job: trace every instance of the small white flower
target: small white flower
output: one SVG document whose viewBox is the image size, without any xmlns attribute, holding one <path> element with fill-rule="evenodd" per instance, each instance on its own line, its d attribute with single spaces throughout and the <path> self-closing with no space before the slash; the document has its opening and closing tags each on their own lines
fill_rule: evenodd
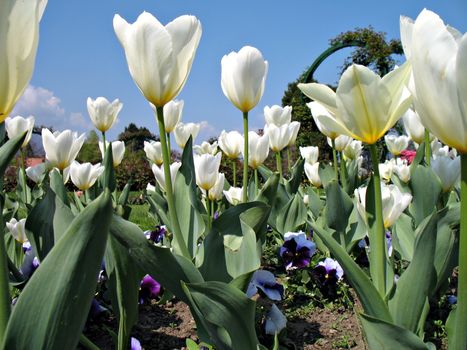
<svg viewBox="0 0 467 350">
<path fill-rule="evenodd" d="M 84 191 L 88 189 L 93 186 L 97 179 L 103 172 L 104 168 L 100 163 L 93 165 L 90 163 L 85 163 L 81 164 L 75 161 L 70 165 L 70 173 L 71 179 L 74 185 L 81 190 Z"/>
<path fill-rule="evenodd" d="M 319 175 L 319 162 L 318 162 L 311 164 L 307 162 L 306 164 L 305 162 L 305 173 L 308 179 L 311 183 L 314 186 L 318 188 L 322 186 L 322 182 Z"/>
<path fill-rule="evenodd" d="M 243 149 L 244 137 L 237 131 L 226 132 L 224 129 L 219 136 L 218 141 L 219 147 L 229 159 L 233 159 L 234 161 L 236 158 L 237 160 Z"/>
<path fill-rule="evenodd" d="M 266 134 L 260 137 L 256 132 L 250 131 L 248 134 L 249 149 L 249 153 L 248 164 L 251 168 L 256 169 L 264 163 L 269 154 L 269 136 Z"/>
<path fill-rule="evenodd" d="M 183 149 L 188 141 L 189 138 L 192 137 L 193 144 L 199 132 L 200 128 L 200 124 L 191 123 L 187 123 L 185 124 L 181 122 L 179 122 L 176 126 L 174 130 L 175 139 L 179 147 Z"/>
<path fill-rule="evenodd" d="M 113 167 L 118 167 L 121 163 L 124 157 L 125 153 L 125 143 L 122 141 L 115 141 L 111 142 L 112 147 Z M 102 158 L 103 160 L 105 156 L 103 142 L 99 141 L 99 148 L 101 152 Z M 106 150 L 110 143 L 106 140 Z"/>
<path fill-rule="evenodd" d="M 392 134 L 391 135 L 387 135 L 384 137 L 388 150 L 395 156 L 397 156 L 401 154 L 401 152 L 408 148 L 409 139 L 410 140 L 408 136 L 404 135 L 399 136 Z"/>
<path fill-rule="evenodd" d="M 56 131 L 52 134 L 49 130 L 44 128 L 42 131 L 42 137 L 43 145 L 46 155 L 47 160 L 50 162 L 52 167 L 56 167 L 60 170 L 67 168 L 75 159 L 79 152 L 85 140 L 85 134 L 83 134 L 78 137 L 77 133 L 70 130 L 65 130 L 61 132 Z"/>
<path fill-rule="evenodd" d="M 224 190 L 223 192 L 226 198 L 230 204 L 235 205 L 236 205 L 242 202 L 242 198 L 243 188 L 239 187 L 230 187 L 228 191 Z"/>
<path fill-rule="evenodd" d="M 290 140 L 291 136 L 291 131 L 288 125 L 283 125 L 279 127 L 273 124 L 265 126 L 264 130 L 264 134 L 267 134 L 269 137 L 269 146 L 273 152 L 279 152 L 287 146 Z"/>
<path fill-rule="evenodd" d="M 15 239 L 16 240 L 20 243 L 24 243 L 28 240 L 26 235 L 25 228 L 26 219 L 24 218 L 18 221 L 14 218 L 13 218 L 8 222 L 6 224 L 7 228 Z"/>
<path fill-rule="evenodd" d="M 88 96 L 87 102 L 87 106 L 88 112 L 93 123 L 96 128 L 102 132 L 106 132 L 108 130 L 113 126 L 117 119 L 118 114 L 124 105 L 117 99 L 110 103 L 107 99 L 103 97 L 99 97 L 94 100 Z"/>
<path fill-rule="evenodd" d="M 194 159 L 194 163 L 196 176 L 196 182 L 198 186 L 202 189 L 207 191 L 211 189 L 215 184 L 218 178 L 219 168 L 221 160 L 221 153 L 214 156 L 210 154 L 195 155 Z"/>
<path fill-rule="evenodd" d="M 319 153 L 319 148 L 316 146 L 309 146 L 305 147 L 301 147 L 299 148 L 301 156 L 305 159 L 306 163 L 310 164 L 314 164 L 318 161 Z"/>
<path fill-rule="evenodd" d="M 162 147 L 160 142 L 156 141 L 144 141 L 144 150 L 147 158 L 153 163 L 154 163 L 159 166 L 163 163 Z"/>
<path fill-rule="evenodd" d="M 352 140 L 352 138 L 346 135 L 339 135 L 334 139 L 335 145 L 335 150 L 341 153 Z M 328 137 L 327 140 L 328 145 L 331 147 L 332 147 L 332 139 Z"/>
<path fill-rule="evenodd" d="M 15 118 L 7 117 L 5 120 L 5 129 L 7 133 L 9 139 L 13 139 L 17 137 L 26 132 L 27 132 L 26 136 L 21 147 L 25 147 L 29 142 L 31 138 L 34 126 L 35 118 L 31 116 L 27 118 L 24 118 L 20 116 L 13 117 Z"/>
<path fill-rule="evenodd" d="M 225 181 L 225 177 L 224 173 L 219 173 L 216 182 L 213 187 L 209 190 L 208 194 L 208 198 L 212 201 L 221 200 L 223 196 L 223 192 Z"/>
<path fill-rule="evenodd" d="M 274 105 L 271 107 L 265 105 L 264 110 L 265 121 L 267 125 L 273 124 L 279 127 L 283 125 L 288 125 L 291 121 L 292 107 L 288 106 L 282 107 L 278 105 Z"/>
<path fill-rule="evenodd" d="M 156 179 L 159 185 L 164 192 L 166 187 L 165 180 L 164 169 L 154 164 L 153 164 L 151 168 Z M 175 162 L 170 165 L 170 173 L 172 185 L 172 189 L 174 189 L 176 176 L 177 176 L 178 171 L 182 164 L 179 162 Z"/>
<path fill-rule="evenodd" d="M 201 145 L 197 145 L 193 146 L 193 150 L 195 154 L 199 155 L 206 154 L 214 155 L 216 154 L 218 149 L 218 145 L 217 141 L 216 141 L 211 144 L 208 142 L 204 141 Z"/>
</svg>

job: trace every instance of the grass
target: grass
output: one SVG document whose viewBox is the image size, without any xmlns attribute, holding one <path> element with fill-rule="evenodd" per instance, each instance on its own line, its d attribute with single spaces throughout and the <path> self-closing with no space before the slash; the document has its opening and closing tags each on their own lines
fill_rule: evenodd
<svg viewBox="0 0 467 350">
<path fill-rule="evenodd" d="M 131 209 L 132 209 L 129 220 L 130 221 L 138 225 L 143 231 L 148 230 L 153 230 L 156 225 L 156 221 L 154 219 L 149 213 L 149 205 L 146 203 L 141 205 L 130 205 Z"/>
</svg>

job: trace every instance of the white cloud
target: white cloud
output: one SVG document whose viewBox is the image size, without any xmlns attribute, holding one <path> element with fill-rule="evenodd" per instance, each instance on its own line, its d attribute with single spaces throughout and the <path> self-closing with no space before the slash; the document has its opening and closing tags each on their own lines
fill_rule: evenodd
<svg viewBox="0 0 467 350">
<path fill-rule="evenodd" d="M 84 117 L 82 113 L 78 112 L 69 112 L 62 106 L 61 99 L 51 91 L 45 88 L 29 85 L 15 107 L 10 116 L 20 115 L 25 117 L 31 115 L 35 116 L 36 122 L 36 126 L 42 125 L 52 127 L 56 130 L 70 129 L 80 131 L 86 131 L 93 128 L 90 120 Z"/>
<path fill-rule="evenodd" d="M 209 122 L 205 120 L 200 122 L 199 121 L 200 126 L 200 130 L 199 135 L 197 138 L 196 143 L 201 143 L 202 141 L 206 141 L 210 138 L 213 137 L 217 137 L 220 133 L 217 129 L 217 128 L 210 124 L 209 123 Z"/>
</svg>

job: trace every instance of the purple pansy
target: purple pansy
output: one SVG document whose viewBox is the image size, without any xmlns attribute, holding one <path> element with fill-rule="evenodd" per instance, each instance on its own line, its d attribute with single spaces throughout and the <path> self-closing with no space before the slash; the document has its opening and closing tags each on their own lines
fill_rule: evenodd
<svg viewBox="0 0 467 350">
<path fill-rule="evenodd" d="M 391 257 L 393 251 L 392 242 L 392 238 L 391 233 L 390 231 L 386 231 L 385 235 L 387 244 L 388 256 Z"/>
<path fill-rule="evenodd" d="M 253 275 L 248 287 L 246 294 L 250 298 L 260 291 L 264 293 L 269 299 L 278 301 L 282 299 L 284 289 L 282 285 L 276 282 L 275 276 L 271 272 L 264 270 L 257 270 Z"/>
<path fill-rule="evenodd" d="M 161 285 L 149 275 L 145 275 L 143 279 L 140 284 L 140 291 L 139 295 L 141 305 L 145 300 L 152 299 L 156 298 L 159 294 L 161 290 Z"/>
<path fill-rule="evenodd" d="M 150 240 L 155 243 L 161 243 L 166 234 L 166 226 L 164 225 L 158 226 L 160 225 L 156 226 L 154 230 L 150 231 L 152 230 L 145 231 L 144 233 L 147 239 Z"/>
<path fill-rule="evenodd" d="M 94 298 L 92 301 L 89 314 L 92 318 L 96 318 L 97 317 L 104 312 L 109 310 L 104 307 Z"/>
<path fill-rule="evenodd" d="M 448 295 L 447 298 L 448 303 L 451 305 L 457 304 L 457 297 L 454 295 Z"/>
<path fill-rule="evenodd" d="M 304 232 L 300 231 L 301 232 L 288 232 L 284 235 L 285 241 L 280 249 L 279 253 L 284 263 L 287 271 L 288 270 L 307 267 L 310 263 L 312 255 L 316 252 L 316 244 L 308 240 Z"/>
<path fill-rule="evenodd" d="M 323 261 L 318 263 L 318 265 L 314 268 L 313 272 L 315 276 L 322 285 L 330 285 L 334 284 L 343 277 L 344 273 L 343 269 L 341 267 L 337 261 L 331 258 L 327 258 Z"/>
<path fill-rule="evenodd" d="M 131 350 L 142 350 L 142 347 L 139 340 L 133 337 L 131 337 Z"/>
<path fill-rule="evenodd" d="M 265 323 L 265 333 L 267 334 L 274 335 L 279 333 L 286 327 L 287 319 L 275 304 L 273 304 L 270 310 L 266 316 Z"/>
</svg>

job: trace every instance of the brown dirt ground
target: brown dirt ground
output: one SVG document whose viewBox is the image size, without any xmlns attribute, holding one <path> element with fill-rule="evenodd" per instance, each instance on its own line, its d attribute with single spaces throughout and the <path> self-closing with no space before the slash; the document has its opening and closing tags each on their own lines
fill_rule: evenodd
<svg viewBox="0 0 467 350">
<path fill-rule="evenodd" d="M 286 343 L 288 349 L 307 350 L 334 350 L 343 349 L 366 350 L 357 318 L 352 310 L 340 310 L 315 309 L 311 314 L 295 318 L 289 319 L 287 325 L 287 338 Z M 132 329 L 132 335 L 138 339 L 145 350 L 185 349 L 185 339 L 189 337 L 196 340 L 195 324 L 192 318 L 188 307 L 183 302 L 168 303 L 164 305 L 159 305 L 155 303 L 140 305 L 138 324 Z M 115 331 L 119 328 L 114 316 L 100 318 L 89 323 L 84 334 L 103 350 L 115 348 L 112 339 L 107 329 Z"/>
</svg>

